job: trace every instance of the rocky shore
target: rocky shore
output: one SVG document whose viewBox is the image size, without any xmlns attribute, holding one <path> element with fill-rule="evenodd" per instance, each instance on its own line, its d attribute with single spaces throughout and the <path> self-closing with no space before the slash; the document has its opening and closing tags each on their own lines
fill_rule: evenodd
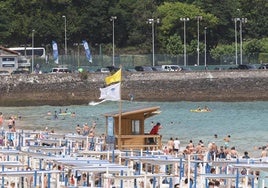
<svg viewBox="0 0 268 188">
<path fill-rule="evenodd" d="M 122 91 L 122 100 L 130 100 L 130 95 L 134 95 L 134 100 L 141 101 L 268 101 L 268 71 L 264 70 L 241 71 L 237 70 L 227 70 L 223 71 L 207 71 L 175 72 L 123 72 Z M 24 106 L 47 105 L 76 105 L 87 104 L 91 101 L 98 101 L 100 93 L 99 88 L 104 87 L 104 80 L 108 73 L 88 73 L 87 76 L 75 73 L 71 74 L 39 74 L 21 75 L 1 76 L 0 85 L 0 106 Z"/>
</svg>

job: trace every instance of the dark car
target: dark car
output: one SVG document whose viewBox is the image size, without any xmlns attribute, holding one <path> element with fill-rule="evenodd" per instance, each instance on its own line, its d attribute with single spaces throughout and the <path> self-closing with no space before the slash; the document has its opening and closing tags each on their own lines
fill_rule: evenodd
<svg viewBox="0 0 268 188">
<path fill-rule="evenodd" d="M 156 71 L 164 71 L 164 69 L 160 66 L 155 66 L 151 68 L 153 69 L 151 70 Z"/>
<path fill-rule="evenodd" d="M 151 72 L 154 70 L 150 67 L 144 66 L 136 66 L 135 69 L 137 71 Z"/>
<path fill-rule="evenodd" d="M 240 64 L 242 65 L 238 65 L 237 69 L 249 70 L 253 70 L 257 68 L 256 67 L 255 65 L 245 64 Z"/>
<path fill-rule="evenodd" d="M 117 72 L 120 68 L 113 66 L 109 66 L 105 67 L 108 68 L 111 73 Z"/>
<path fill-rule="evenodd" d="M 259 69 L 268 69 L 268 64 L 264 64 L 260 66 Z"/>
<path fill-rule="evenodd" d="M 241 64 L 236 67 L 231 67 L 228 69 L 242 70 L 253 70 L 257 69 L 255 65 L 247 64 Z"/>
<path fill-rule="evenodd" d="M 31 72 L 27 70 L 13 70 L 15 71 L 11 72 L 11 74 L 28 74 Z"/>
<path fill-rule="evenodd" d="M 192 71 L 192 69 L 188 67 L 181 67 L 181 71 Z"/>
</svg>

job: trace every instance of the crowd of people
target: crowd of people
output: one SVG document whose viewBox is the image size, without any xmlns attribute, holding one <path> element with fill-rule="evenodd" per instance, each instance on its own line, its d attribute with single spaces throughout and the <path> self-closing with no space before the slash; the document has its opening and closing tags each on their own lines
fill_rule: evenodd
<svg viewBox="0 0 268 188">
<path fill-rule="evenodd" d="M 202 140 L 201 140 L 196 144 L 194 144 L 193 140 L 189 140 L 185 147 L 181 147 L 181 143 L 179 139 L 175 137 L 175 139 L 171 137 L 164 146 L 163 148 L 163 152 L 168 155 L 180 154 L 186 156 L 190 155 L 194 155 L 198 157 L 196 158 L 203 161 L 205 154 L 208 154 L 209 159 L 214 160 L 217 158 L 220 159 L 229 159 L 242 158 L 246 159 L 250 158 L 248 151 L 244 151 L 243 153 L 239 153 L 234 145 L 230 147 L 230 140 L 231 136 L 227 135 L 223 140 L 223 144 L 219 146 L 215 141 L 210 141 L 206 146 Z M 261 151 L 259 157 L 261 158 L 268 157 L 268 145 L 259 148 Z M 214 138 L 217 139 L 217 135 L 215 133 Z"/>
<path fill-rule="evenodd" d="M 168 140 L 166 144 L 163 145 L 163 152 L 168 155 L 179 154 L 181 154 L 185 156 L 190 155 L 195 155 L 199 158 L 197 159 L 203 160 L 205 155 L 203 154 L 208 154 L 208 157 L 213 160 L 217 158 L 224 159 L 239 158 L 243 158 L 247 159 L 250 158 L 248 151 L 244 151 L 244 153 L 238 153 L 235 146 L 230 146 L 231 136 L 232 135 L 228 135 L 221 140 L 222 144 L 223 145 L 216 144 L 220 141 L 217 134 L 214 134 L 214 136 L 212 140 L 206 146 L 202 140 L 201 140 L 196 144 L 193 143 L 193 140 L 189 140 L 185 147 L 181 147 L 181 141 L 180 141 L 177 136 L 175 139 L 172 137 Z M 150 134 L 153 135 L 157 135 L 162 127 L 161 123 L 157 123 L 151 122 L 152 130 L 151 128 Z M 259 156 L 259 157 L 263 158 L 264 157 L 268 157 L 268 145 L 257 148 L 262 151 L 261 152 Z M 150 143 L 154 145 L 155 142 L 151 137 L 150 139 Z"/>
<path fill-rule="evenodd" d="M 75 129 L 76 133 L 79 135 L 87 136 L 92 137 L 94 137 L 95 136 L 96 122 L 97 121 L 93 121 L 92 125 L 90 126 L 86 123 L 82 126 L 84 127 L 80 127 L 80 126 L 78 123 Z"/>
</svg>

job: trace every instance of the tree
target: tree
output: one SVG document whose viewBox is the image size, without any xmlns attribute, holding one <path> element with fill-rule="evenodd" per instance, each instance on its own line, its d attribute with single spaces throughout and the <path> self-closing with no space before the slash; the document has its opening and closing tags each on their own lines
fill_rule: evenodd
<svg viewBox="0 0 268 188">
<path fill-rule="evenodd" d="M 218 20 L 217 24 L 212 27 L 208 23 L 207 27 L 213 28 L 213 33 L 211 33 L 210 38 L 211 46 L 215 47 L 218 44 L 229 44 L 233 42 L 234 40 L 234 23 L 233 19 L 236 17 L 239 17 L 241 12 L 237 11 L 240 7 L 240 3 L 239 1 L 227 0 L 222 1 L 208 0 L 196 0 L 194 4 L 201 8 L 206 13 L 214 15 L 217 19 Z"/>
<path fill-rule="evenodd" d="M 233 64 L 233 57 L 235 53 L 234 45 L 219 45 L 215 48 L 211 49 L 211 54 L 212 58 L 214 58 L 217 62 L 221 62 L 222 61 L 226 63 L 224 64 Z"/>
<path fill-rule="evenodd" d="M 177 2 L 175 3 L 163 3 L 165 4 L 159 6 L 158 9 L 158 14 L 160 15 L 161 19 L 162 20 L 160 29 L 161 33 L 161 41 L 162 47 L 166 46 L 166 42 L 170 35 L 175 35 L 173 34 L 178 33 L 180 34 L 180 38 L 183 38 L 184 28 L 182 21 L 180 21 L 180 18 L 186 18 L 186 17 L 190 19 L 191 20 L 187 22 L 187 43 L 191 43 L 191 41 L 196 39 L 197 37 L 197 16 L 202 16 L 202 20 L 200 23 L 200 28 L 204 28 L 205 26 L 210 25 L 212 29 L 218 22 L 218 19 L 211 14 L 208 14 L 194 5 L 185 4 Z"/>
<path fill-rule="evenodd" d="M 253 40 L 247 41 L 244 46 L 245 46 L 244 48 L 245 53 L 247 56 L 249 60 L 249 62 L 252 62 L 252 60 L 257 59 L 258 59 L 259 53 L 263 51 L 263 46 L 260 40 L 254 39 Z"/>
<path fill-rule="evenodd" d="M 266 37 L 268 32 L 268 18 L 267 20 L 268 14 L 267 9 L 268 5 L 268 1 L 266 0 L 253 0 L 255 1 L 249 0 L 240 0 L 241 2 L 241 17 L 246 17 L 248 21 L 245 25 L 246 34 L 249 36 L 247 37 L 259 39 Z"/>
<path fill-rule="evenodd" d="M 169 54 L 174 55 L 178 55 L 183 53 L 183 45 L 180 37 L 176 34 L 175 34 L 171 36 L 167 39 L 166 52 Z"/>
</svg>

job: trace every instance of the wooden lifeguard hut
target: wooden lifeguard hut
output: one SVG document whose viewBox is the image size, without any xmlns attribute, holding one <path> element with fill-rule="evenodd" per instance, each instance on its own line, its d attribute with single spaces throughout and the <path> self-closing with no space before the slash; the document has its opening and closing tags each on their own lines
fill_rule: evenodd
<svg viewBox="0 0 268 188">
<path fill-rule="evenodd" d="M 159 105 L 154 107 L 139 107 L 124 111 L 104 114 L 106 118 L 106 129 L 107 141 L 110 137 L 110 143 L 114 143 L 115 149 L 123 150 L 134 149 L 153 149 L 158 150 L 156 149 L 161 149 L 162 143 L 161 139 L 161 135 L 149 135 L 149 133 L 145 133 L 145 120 L 150 117 L 151 117 L 160 113 L 160 109 Z M 154 144 L 149 144 L 149 138 L 154 139 Z"/>
</svg>

